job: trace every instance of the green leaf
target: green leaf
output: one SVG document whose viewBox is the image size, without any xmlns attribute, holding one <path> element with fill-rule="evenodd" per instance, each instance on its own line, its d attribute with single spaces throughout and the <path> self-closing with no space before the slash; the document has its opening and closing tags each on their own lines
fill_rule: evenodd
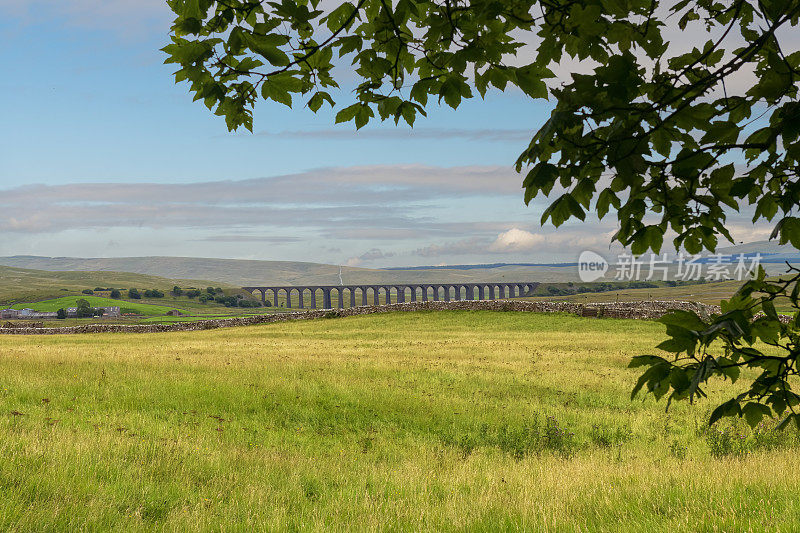
<svg viewBox="0 0 800 533">
<path fill-rule="evenodd" d="M 705 330 L 708 326 L 695 312 L 683 310 L 674 310 L 667 314 L 656 320 L 663 324 L 677 326 L 688 330 L 701 331 Z"/>
<path fill-rule="evenodd" d="M 763 299 L 761 305 L 761 306 L 766 316 L 770 318 L 775 321 L 778 321 L 779 319 L 777 312 L 774 305 L 771 300 Z"/>
<path fill-rule="evenodd" d="M 581 220 L 585 220 L 585 212 L 578 202 L 567 192 L 559 198 L 545 210 L 541 218 L 541 223 L 543 224 L 549 219 L 555 227 L 559 226 L 574 216 Z"/>
<path fill-rule="evenodd" d="M 709 420 L 709 425 L 712 425 L 723 417 L 728 416 L 741 415 L 741 409 L 739 405 L 738 400 L 734 398 L 718 406 L 712 413 Z"/>
<path fill-rule="evenodd" d="M 356 103 L 341 110 L 336 114 L 335 123 L 339 123 L 348 122 L 354 120 L 359 111 L 362 106 L 360 103 Z"/>
<path fill-rule="evenodd" d="M 634 255 L 640 255 L 651 249 L 658 254 L 663 244 L 663 237 L 664 231 L 660 227 L 651 225 L 643 228 L 635 233 L 632 238 L 631 251 Z"/>
<path fill-rule="evenodd" d="M 611 206 L 618 210 L 620 206 L 620 198 L 609 188 L 605 188 L 599 195 L 596 204 L 597 217 L 602 220 L 608 212 Z"/>
<path fill-rule="evenodd" d="M 800 219 L 795 217 L 786 217 L 780 221 L 780 244 L 790 243 L 796 249 L 800 250 Z"/>
<path fill-rule="evenodd" d="M 519 88 L 529 96 L 533 98 L 547 98 L 548 93 L 546 85 L 543 80 L 543 76 L 548 77 L 552 77 L 552 73 L 548 70 L 542 68 L 535 64 L 531 64 L 524 67 L 518 68 L 515 71 L 516 82 Z"/>
<path fill-rule="evenodd" d="M 285 72 L 273 75 L 264 80 L 261 90 L 262 97 L 265 99 L 271 99 L 277 102 L 282 103 L 290 107 L 292 106 L 292 98 L 291 93 L 296 93 L 301 92 L 302 86 L 302 81 L 295 77 L 295 73 L 291 72 Z"/>
<path fill-rule="evenodd" d="M 318 91 L 312 95 L 307 104 L 309 108 L 314 112 L 316 112 L 320 109 L 324 102 L 328 102 L 331 107 L 334 107 L 335 103 L 329 94 L 323 91 Z"/>
<path fill-rule="evenodd" d="M 250 49 L 262 56 L 271 64 L 275 66 L 281 67 L 289 65 L 290 61 L 288 55 L 278 47 L 284 44 L 289 40 L 284 36 L 273 34 L 263 35 L 243 32 L 244 39 Z"/>
<path fill-rule="evenodd" d="M 549 163 L 537 163 L 529 172 L 523 182 L 523 186 L 525 189 L 525 200 L 526 206 L 541 190 L 545 195 L 549 194 L 558 178 L 558 170 L 556 166 Z"/>
<path fill-rule="evenodd" d="M 646 383 L 648 385 L 648 389 L 659 397 L 665 392 L 664 387 L 664 383 L 669 384 L 668 379 L 671 368 L 669 363 L 658 363 L 653 365 L 641 375 L 631 393 L 631 399 L 635 399 L 634 398 Z M 660 394 L 656 394 L 657 390 Z"/>
<path fill-rule="evenodd" d="M 643 366 L 651 366 L 655 364 L 668 364 L 668 361 L 662 357 L 653 355 L 641 355 L 632 357 L 631 361 L 628 365 L 628 368 L 635 368 Z"/>
<path fill-rule="evenodd" d="M 742 413 L 749 426 L 752 428 L 756 427 L 761 421 L 765 417 L 771 416 L 771 410 L 768 406 L 755 402 L 748 402 L 742 409 Z"/>
<path fill-rule="evenodd" d="M 784 430 L 791 421 L 793 420 L 800 429 L 800 415 L 796 414 L 789 414 L 785 417 L 784 417 L 776 427 L 777 430 Z"/>
<path fill-rule="evenodd" d="M 366 105 L 362 105 L 359 109 L 355 117 L 356 128 L 359 129 L 366 125 L 368 123 L 369 119 L 374 117 L 374 112 L 370 107 Z"/>
</svg>

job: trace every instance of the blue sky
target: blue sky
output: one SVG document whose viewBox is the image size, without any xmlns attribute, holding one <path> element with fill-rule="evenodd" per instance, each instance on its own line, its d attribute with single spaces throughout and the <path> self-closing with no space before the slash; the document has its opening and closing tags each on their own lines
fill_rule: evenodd
<svg viewBox="0 0 800 533">
<path fill-rule="evenodd" d="M 414 130 L 389 123 L 372 125 L 356 133 L 352 125 L 334 125 L 332 112 L 312 113 L 300 105 L 292 109 L 266 102 L 257 107 L 254 133 L 228 134 L 223 121 L 192 100 L 185 85 L 176 85 L 159 49 L 167 42 L 170 15 L 162 0 L 65 0 L 61 2 L 0 0 L 0 36 L 7 45 L 0 50 L 0 99 L 6 127 L 0 132 L 0 243 L 0 255 L 103 256 L 171 255 L 309 261 L 357 265 L 368 267 L 486 262 L 541 262 L 574 260 L 582 249 L 606 250 L 615 224 L 609 219 L 555 229 L 538 225 L 544 203 L 522 204 L 521 177 L 512 170 L 515 158 L 549 114 L 548 103 L 530 101 L 518 93 L 496 93 L 466 102 L 458 111 L 434 107 Z M 743 227 L 744 239 L 763 237 Z"/>
</svg>

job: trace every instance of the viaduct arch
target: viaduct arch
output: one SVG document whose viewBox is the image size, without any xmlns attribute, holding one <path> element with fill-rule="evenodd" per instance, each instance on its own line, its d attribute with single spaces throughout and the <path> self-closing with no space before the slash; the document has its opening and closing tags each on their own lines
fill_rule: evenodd
<svg viewBox="0 0 800 533">
<path fill-rule="evenodd" d="M 535 282 L 493 282 L 491 283 L 444 283 L 410 284 L 344 285 L 272 286 L 249 286 L 242 289 L 260 297 L 263 304 L 269 299 L 275 304 L 281 300 L 285 300 L 286 308 L 313 308 L 330 309 L 370 305 L 377 305 L 381 303 L 391 303 L 463 300 L 491 300 L 532 296 L 539 283 Z"/>
</svg>

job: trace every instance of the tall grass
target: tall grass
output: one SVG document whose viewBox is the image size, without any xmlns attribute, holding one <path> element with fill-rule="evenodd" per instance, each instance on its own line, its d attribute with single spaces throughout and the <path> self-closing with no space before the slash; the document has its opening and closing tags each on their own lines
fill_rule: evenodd
<svg viewBox="0 0 800 533">
<path fill-rule="evenodd" d="M 388 314 L 187 333 L 45 337 L 0 336 L 0 529 L 35 530 L 314 530 L 435 529 L 576 531 L 747 531 L 800 529 L 800 500 L 797 432 L 777 435 L 764 428 L 754 433 L 733 422 L 727 431 L 745 436 L 736 446 L 718 445 L 720 428 L 705 428 L 710 405 L 732 393 L 727 387 L 709 391 L 710 400 L 695 406 L 675 405 L 666 413 L 662 404 L 628 398 L 636 373 L 625 368 L 630 356 L 648 352 L 662 338 L 662 326 L 650 322 L 586 319 L 563 315 L 455 311 Z"/>
</svg>

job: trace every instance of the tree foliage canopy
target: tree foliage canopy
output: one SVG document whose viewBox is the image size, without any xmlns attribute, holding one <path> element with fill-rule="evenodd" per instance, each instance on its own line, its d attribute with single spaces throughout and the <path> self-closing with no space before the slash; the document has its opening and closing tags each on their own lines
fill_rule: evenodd
<svg viewBox="0 0 800 533">
<path fill-rule="evenodd" d="M 219 0 L 167 0 L 176 15 L 166 61 L 177 65 L 176 80 L 188 82 L 195 97 L 226 120 L 228 129 L 252 128 L 254 106 L 260 98 L 292 106 L 300 99 L 315 112 L 325 105 L 337 108 L 336 122 L 353 122 L 359 129 L 373 119 L 403 121 L 411 125 L 434 102 L 457 108 L 464 99 L 514 87 L 533 99 L 553 98 L 553 111 L 515 163 L 523 174 L 525 202 L 542 195 L 552 199 L 541 220 L 558 226 L 573 218 L 583 220 L 592 210 L 601 218 L 615 211 L 619 228 L 614 238 L 637 254 L 661 249 L 665 236 L 690 253 L 716 248 L 719 236 L 733 240 L 726 225 L 726 210 L 751 209 L 754 221 L 773 221 L 775 237 L 800 249 L 800 218 L 795 216 L 800 194 L 800 103 L 798 99 L 800 1 L 628 0 L 361 0 L 351 2 Z M 797 354 L 797 324 L 781 325 L 771 303 L 781 294 L 797 305 L 792 282 L 778 289 L 763 277 L 744 287 L 712 325 L 697 317 L 672 317 L 670 351 L 686 354 L 687 360 L 637 359 L 648 368 L 640 385 L 660 396 L 672 387 L 674 400 L 701 394 L 700 385 L 717 372 L 729 377 L 740 366 L 758 366 L 765 373 L 751 397 L 759 407 L 727 408 L 727 414 L 744 414 L 751 422 L 760 413 L 792 408 L 800 403 L 787 387 Z M 725 349 L 765 339 L 784 352 L 782 361 L 752 352 L 727 353 L 734 366 L 717 365 L 706 348 L 719 336 L 730 335 Z M 356 79 L 353 99 L 338 107 L 335 101 L 342 93 L 336 78 L 349 69 Z M 764 404 L 782 386 L 784 399 Z"/>
</svg>

